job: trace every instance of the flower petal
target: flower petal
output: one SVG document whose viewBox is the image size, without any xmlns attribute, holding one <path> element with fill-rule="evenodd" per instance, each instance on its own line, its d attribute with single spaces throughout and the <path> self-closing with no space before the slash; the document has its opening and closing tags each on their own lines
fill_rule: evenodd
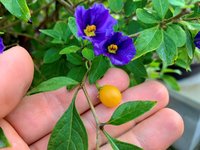
<svg viewBox="0 0 200 150">
<path fill-rule="evenodd" d="M 87 11 L 83 6 L 79 6 L 76 8 L 75 15 L 76 21 L 78 33 L 77 32 L 78 36 L 84 36 L 84 31 L 83 33 L 85 26 L 86 28 L 86 22 L 84 21 L 84 17 Z"/>
<path fill-rule="evenodd" d="M 198 32 L 194 39 L 194 43 L 196 47 L 200 49 L 200 32 Z"/>
<path fill-rule="evenodd" d="M 96 43 L 96 46 L 94 46 L 99 48 L 95 48 L 95 54 L 97 55 L 103 54 L 105 56 L 109 57 L 112 63 L 112 64 L 117 65 L 124 65 L 129 63 L 135 55 L 136 51 L 135 47 L 134 46 L 133 41 L 130 37 L 126 36 L 125 36 L 120 32 L 117 32 L 113 33 L 109 36 L 102 42 L 100 44 Z M 116 44 L 118 48 L 116 52 L 117 53 L 109 53 L 108 50 L 108 46 L 112 44 Z"/>
<path fill-rule="evenodd" d="M 3 39 L 1 37 L 0 39 L 0 54 L 4 52 L 3 51 L 5 47 L 3 43 Z"/>
<path fill-rule="evenodd" d="M 97 56 L 103 54 L 107 53 L 106 52 L 106 49 L 102 48 L 104 44 L 104 41 L 100 43 L 93 43 L 94 49 L 94 54 Z"/>
<path fill-rule="evenodd" d="M 82 37 L 83 39 L 87 39 L 91 41 L 92 42 L 98 42 L 98 43 L 105 39 L 105 36 L 113 32 L 113 26 L 118 22 L 109 14 L 109 10 L 105 8 L 103 4 L 101 4 L 95 3 L 92 7 L 86 10 L 83 6 L 78 6 L 75 13 L 76 20 L 78 31 L 78 36 Z M 88 25 L 95 25 L 96 27 L 95 36 L 90 36 L 90 37 L 85 35 L 84 31 Z"/>
<path fill-rule="evenodd" d="M 114 28 L 113 27 L 117 22 L 117 20 L 116 20 L 110 15 L 109 10 L 105 8 L 103 4 L 96 4 L 94 5 L 95 7 L 96 8 L 93 10 L 98 12 L 94 15 L 96 15 L 95 22 L 94 22 L 97 27 L 97 31 L 100 32 L 104 30 L 110 29 Z"/>
</svg>

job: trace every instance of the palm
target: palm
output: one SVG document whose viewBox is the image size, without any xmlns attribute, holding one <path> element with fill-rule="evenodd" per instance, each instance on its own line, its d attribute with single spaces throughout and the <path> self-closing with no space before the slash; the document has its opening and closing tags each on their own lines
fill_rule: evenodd
<svg viewBox="0 0 200 150">
<path fill-rule="evenodd" d="M 1 111 L 0 112 L 0 118 L 5 118 L 0 120 L 0 125 L 4 130 L 12 146 L 9 150 L 24 150 L 28 149 L 35 150 L 46 150 L 51 131 L 57 121 L 69 105 L 74 91 L 67 92 L 65 88 L 52 92 L 36 94 L 31 96 L 23 97 L 30 85 L 33 75 L 33 65 L 31 59 L 24 49 L 19 47 L 15 47 L 1 55 L 0 56 L 0 65 L 1 69 L 0 72 L 1 76 L 0 81 L 1 85 L 0 98 Z M 158 150 L 165 149 L 175 141 L 183 133 L 183 123 L 181 117 L 174 111 L 165 107 L 168 102 L 168 93 L 164 86 L 155 81 L 149 81 L 133 88 L 128 88 L 129 80 L 127 75 L 122 70 L 116 69 L 110 69 L 106 74 L 99 82 L 100 85 L 109 84 L 115 85 L 117 87 L 123 92 L 123 100 L 134 100 L 141 99 L 148 100 L 150 99 L 159 101 L 156 107 L 145 115 L 131 122 L 116 128 L 114 126 L 106 128 L 112 136 L 118 137 L 122 140 L 132 143 L 142 147 L 146 150 Z M 81 115 L 89 136 L 89 149 L 94 149 L 95 145 L 95 123 L 91 113 L 82 92 L 80 90 L 76 103 L 78 110 Z M 101 121 L 107 121 L 110 117 L 114 109 L 109 109 L 100 104 L 97 98 L 97 91 L 94 86 L 88 85 L 87 87 L 92 100 L 95 105 L 98 116 Z M 110 149 L 108 145 L 104 145 L 101 149 Z M 102 137 L 102 145 L 106 143 L 106 139 Z"/>
</svg>

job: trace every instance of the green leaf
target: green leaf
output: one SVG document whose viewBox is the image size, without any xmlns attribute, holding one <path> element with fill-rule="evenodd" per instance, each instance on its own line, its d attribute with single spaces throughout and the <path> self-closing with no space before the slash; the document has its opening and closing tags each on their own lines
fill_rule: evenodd
<svg viewBox="0 0 200 150">
<path fill-rule="evenodd" d="M 159 16 L 160 16 L 163 20 L 167 12 L 169 7 L 169 3 L 168 0 L 153 0 L 152 3 L 153 1 L 153 6 L 154 8 L 157 12 Z"/>
<path fill-rule="evenodd" d="M 94 56 L 94 51 L 93 50 L 88 48 L 84 48 L 82 51 L 82 53 L 83 57 L 87 59 L 87 60 L 91 60 L 90 61 L 94 59 L 95 55 Z"/>
<path fill-rule="evenodd" d="M 11 146 L 11 145 L 5 135 L 2 128 L 0 126 L 0 150 L 2 148 L 6 148 Z"/>
<path fill-rule="evenodd" d="M 60 43 L 67 42 L 67 41 L 69 38 L 70 34 L 68 26 L 65 22 L 61 21 L 58 21 L 53 28 L 54 29 L 40 29 L 39 31 L 44 34 L 48 36 L 53 38 L 55 40 L 52 42 L 56 43 Z"/>
<path fill-rule="evenodd" d="M 69 17 L 68 20 L 68 25 L 72 33 L 76 38 L 76 39 L 80 41 L 82 39 L 78 37 L 77 32 L 77 28 L 76 21 L 74 17 Z"/>
<path fill-rule="evenodd" d="M 56 49 L 52 48 L 48 49 L 50 50 L 47 50 L 44 56 L 44 60 L 43 58 L 44 63 L 48 64 L 46 63 L 52 63 L 58 60 L 61 56 L 60 56 L 58 51 Z"/>
<path fill-rule="evenodd" d="M 165 68 L 161 71 L 164 73 L 174 73 L 180 75 L 183 73 L 178 69 L 175 69 Z"/>
<path fill-rule="evenodd" d="M 167 32 L 166 30 L 167 33 L 170 37 L 175 43 L 177 47 L 181 47 L 185 45 L 186 41 L 186 34 L 184 30 L 183 30 L 181 26 L 175 24 L 171 24 L 173 25 L 169 25 L 167 28 Z"/>
<path fill-rule="evenodd" d="M 140 22 L 135 20 L 132 20 L 127 24 L 126 28 L 127 26 L 127 34 L 134 34 L 139 32 L 143 30 L 142 26 L 141 28 L 141 23 Z"/>
<path fill-rule="evenodd" d="M 123 7 L 123 0 L 108 0 L 108 4 L 111 10 L 117 13 L 121 11 Z"/>
<path fill-rule="evenodd" d="M 146 77 L 147 79 L 147 74 L 146 69 L 142 61 L 143 60 L 137 59 L 132 61 L 127 65 L 126 64 L 126 68 L 133 74 L 129 76 L 131 77 L 130 78 L 132 82 L 133 83 L 135 84 L 133 85 L 141 83 L 145 80 Z"/>
<path fill-rule="evenodd" d="M 126 0 L 125 4 L 124 5 L 124 11 L 126 16 L 130 16 L 135 10 L 135 9 L 134 5 L 135 7 L 133 0 Z"/>
<path fill-rule="evenodd" d="M 78 84 L 78 82 L 70 78 L 66 77 L 55 77 L 53 78 L 52 78 L 39 84 L 39 85 L 28 92 L 28 94 L 36 94 L 34 93 L 44 92 L 56 90 L 62 87 L 67 86 L 67 87 L 69 86 L 73 86 Z"/>
<path fill-rule="evenodd" d="M 181 90 L 180 89 L 180 87 L 177 81 L 174 77 L 167 75 L 163 75 L 162 80 L 163 78 L 163 80 L 166 84 L 167 86 L 177 91 Z"/>
<path fill-rule="evenodd" d="M 61 39 L 59 36 L 59 35 L 55 30 L 51 29 L 40 29 L 39 31 L 44 34 L 55 39 Z"/>
<path fill-rule="evenodd" d="M 119 125 L 126 123 L 142 115 L 153 108 L 155 106 L 156 102 L 154 101 L 132 101 L 124 103 L 117 108 L 110 119 L 106 124 Z"/>
<path fill-rule="evenodd" d="M 31 18 L 30 11 L 27 5 L 26 0 L 0 0 L 0 1 L 11 14 L 22 20 L 26 22 L 30 21 L 30 16 Z"/>
<path fill-rule="evenodd" d="M 67 77 L 71 78 L 79 82 L 81 82 L 87 70 L 84 66 L 76 66 L 78 67 L 74 67 L 71 69 L 70 70 L 67 75 Z"/>
<path fill-rule="evenodd" d="M 101 56 L 97 57 L 93 60 L 91 68 L 89 74 L 89 80 L 90 84 L 93 84 L 94 83 L 103 76 L 108 69 L 109 67 L 109 62 L 104 56 Z"/>
<path fill-rule="evenodd" d="M 164 65 L 167 66 L 173 64 L 175 59 L 176 59 L 177 55 L 178 55 L 177 50 L 176 44 L 174 42 L 168 35 L 164 30 L 164 36 L 163 41 L 159 48 L 158 47 L 157 52 L 159 56 L 163 62 Z"/>
<path fill-rule="evenodd" d="M 159 23 L 159 19 L 158 21 L 157 18 L 153 16 L 153 15 L 146 11 L 147 10 L 141 9 L 140 8 L 136 10 L 136 14 L 138 19 L 142 22 L 148 24 L 154 24 Z"/>
<path fill-rule="evenodd" d="M 88 150 L 88 139 L 86 130 L 78 112 L 77 111 L 75 105 L 75 100 L 77 96 L 78 90 L 77 90 L 69 107 L 67 110 L 59 120 L 54 128 L 49 141 L 48 146 L 48 150 Z"/>
<path fill-rule="evenodd" d="M 143 149 L 135 145 L 123 142 L 116 139 L 112 137 L 105 131 L 103 131 L 105 136 L 106 136 L 113 149 L 114 150 L 143 150 Z"/>
<path fill-rule="evenodd" d="M 147 74 L 146 69 L 144 65 L 141 60 L 137 59 L 138 60 L 135 60 L 131 62 L 127 65 L 126 66 L 128 70 L 132 72 L 135 76 L 143 77 L 147 77 Z"/>
<path fill-rule="evenodd" d="M 84 64 L 83 58 L 79 55 L 76 53 L 69 53 L 71 54 L 67 54 L 67 60 L 71 63 L 75 65 L 80 65 Z"/>
<path fill-rule="evenodd" d="M 194 53 L 195 47 L 194 46 L 192 37 L 190 31 L 188 31 L 187 29 L 185 30 L 186 32 L 187 37 L 186 35 L 187 38 L 186 43 L 186 47 L 187 53 L 190 59 L 192 59 L 194 57 Z"/>
<path fill-rule="evenodd" d="M 66 54 L 75 53 L 82 48 L 79 47 L 74 45 L 67 47 L 61 50 L 59 54 Z"/>
<path fill-rule="evenodd" d="M 125 16 L 129 16 L 134 13 L 135 13 L 136 9 L 139 8 L 144 8 L 145 4 L 146 6 L 147 0 L 134 1 L 132 0 L 126 0 L 125 5 L 124 3 L 124 8 Z"/>
<path fill-rule="evenodd" d="M 193 60 L 189 58 L 188 53 L 186 47 L 182 47 L 178 49 L 179 53 L 178 59 L 177 59 L 175 64 L 180 67 L 186 69 L 188 72 L 188 70 L 191 71 L 190 64 L 191 66 L 192 61 Z"/>
<path fill-rule="evenodd" d="M 175 6 L 184 7 L 185 5 L 185 0 L 169 0 L 169 2 L 170 4 Z"/>
<path fill-rule="evenodd" d="M 136 50 L 136 54 L 135 59 L 142 56 L 143 55 L 147 53 L 155 50 L 159 47 L 163 40 L 163 34 L 161 30 L 160 30 L 158 26 L 154 27 L 149 29 L 147 29 L 142 32 L 141 33 L 135 42 Z"/>
<path fill-rule="evenodd" d="M 189 30 L 200 30 L 200 24 L 198 23 L 193 22 L 181 21 L 180 23 L 187 26 Z"/>
</svg>

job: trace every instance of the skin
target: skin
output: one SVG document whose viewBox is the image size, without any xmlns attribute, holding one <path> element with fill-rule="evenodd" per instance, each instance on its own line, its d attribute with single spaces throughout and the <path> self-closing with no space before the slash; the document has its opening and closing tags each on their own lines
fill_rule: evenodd
<svg viewBox="0 0 200 150">
<path fill-rule="evenodd" d="M 24 48 L 17 46 L 5 51 L 0 57 L 0 72 L 1 76 L 0 81 L 0 107 L 0 124 L 13 147 L 2 149 L 3 150 L 43 150 L 47 149 L 48 141 L 53 127 L 60 117 L 68 107 L 72 98 L 74 91 L 68 91 L 64 88 L 51 92 L 42 93 L 29 96 L 24 96 L 29 88 L 33 78 L 33 71 L 34 69 L 32 59 Z M 122 93 L 123 98 L 122 99 L 123 102 L 130 100 L 157 100 L 157 106 L 149 112 L 135 120 L 123 125 L 115 127 L 107 126 L 106 129 L 112 136 L 117 137 L 121 140 L 132 143 L 142 147 L 146 150 L 164 150 L 174 142 L 182 135 L 184 127 L 183 125 L 183 121 L 179 114 L 173 110 L 165 107 L 168 103 L 169 97 L 166 88 L 160 83 L 156 81 L 148 81 L 132 88 L 128 88 L 129 80 L 128 75 L 120 69 L 113 68 L 108 70 L 104 77 L 98 82 L 100 85 L 109 84 L 116 86 Z M 83 93 L 83 91 L 80 91 L 77 98 L 76 105 L 88 132 L 89 136 L 89 149 L 95 149 L 95 123 Z M 97 98 L 97 91 L 94 85 L 86 84 L 87 88 L 100 120 L 103 122 L 108 120 L 115 109 L 116 108 L 107 108 L 101 104 Z M 106 139 L 102 135 L 101 140 L 102 149 L 106 150 L 111 148 L 106 143 Z"/>
</svg>

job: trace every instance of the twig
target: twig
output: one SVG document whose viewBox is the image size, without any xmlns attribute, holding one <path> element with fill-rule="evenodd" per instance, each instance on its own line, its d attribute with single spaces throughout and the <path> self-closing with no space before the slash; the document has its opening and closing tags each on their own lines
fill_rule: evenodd
<svg viewBox="0 0 200 150">
<path fill-rule="evenodd" d="M 15 35 L 27 37 L 36 41 L 42 44 L 45 44 L 37 38 L 25 33 L 20 33 L 12 31 L 6 30 L 2 31 L 13 35 Z"/>
<path fill-rule="evenodd" d="M 187 21 L 199 20 L 200 18 L 200 17 L 195 17 L 191 18 L 185 18 L 182 20 Z"/>
<path fill-rule="evenodd" d="M 83 3 L 89 1 L 87 0 L 83 0 L 81 1 L 80 1 L 74 5 L 74 9 L 75 8 L 79 5 Z"/>
<path fill-rule="evenodd" d="M 71 0 L 66 0 L 67 3 L 73 7 L 73 4 Z"/>
<path fill-rule="evenodd" d="M 139 36 L 140 34 L 140 32 L 137 32 L 137 33 L 129 35 L 130 38 L 134 38 Z"/>
<path fill-rule="evenodd" d="M 171 22 L 177 22 L 177 20 L 178 20 L 185 15 L 190 13 L 190 10 L 186 9 L 182 9 L 182 11 L 177 15 L 168 19 L 165 19 L 165 20 L 161 22 L 161 26 L 165 26 L 167 24 Z"/>
<path fill-rule="evenodd" d="M 68 12 L 69 10 L 69 13 L 73 14 L 74 10 L 73 9 L 68 3 L 63 0 L 56 0 L 65 7 Z"/>
<path fill-rule="evenodd" d="M 97 128 L 96 126 L 96 149 L 99 150 L 100 146 L 99 140 L 100 128 L 99 130 L 100 123 L 97 116 L 95 109 L 92 103 L 86 88 L 84 84 L 82 87 L 82 88 L 85 95 L 88 103 L 90 107 L 92 113 L 96 123 Z"/>
<path fill-rule="evenodd" d="M 101 124 L 98 118 L 94 107 L 91 100 L 87 90 L 85 86 L 86 81 L 88 76 L 88 72 L 89 72 L 91 66 L 91 62 L 89 60 L 88 64 L 89 62 L 89 65 L 86 73 L 84 77 L 80 86 L 84 93 L 86 97 L 86 99 L 88 103 L 91 110 L 93 116 L 95 120 L 96 126 L 96 150 L 99 150 L 100 148 L 99 136 L 100 134 L 100 126 Z"/>
</svg>

